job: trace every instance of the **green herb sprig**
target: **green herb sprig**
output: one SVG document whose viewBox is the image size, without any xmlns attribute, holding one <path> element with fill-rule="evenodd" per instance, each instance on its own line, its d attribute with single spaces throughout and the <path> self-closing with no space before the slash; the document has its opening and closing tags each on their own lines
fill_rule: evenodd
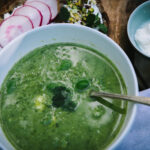
<svg viewBox="0 0 150 150">
<path fill-rule="evenodd" d="M 67 0 L 65 5 L 60 9 L 60 13 L 59 13 L 57 18 L 57 22 L 74 23 L 79 23 L 79 24 L 87 26 L 98 30 L 106 34 L 108 33 L 108 29 L 106 25 L 102 23 L 101 22 L 101 17 L 100 19 L 99 14 L 95 14 L 94 12 L 94 8 L 92 8 L 90 4 L 87 4 L 87 0 Z"/>
</svg>

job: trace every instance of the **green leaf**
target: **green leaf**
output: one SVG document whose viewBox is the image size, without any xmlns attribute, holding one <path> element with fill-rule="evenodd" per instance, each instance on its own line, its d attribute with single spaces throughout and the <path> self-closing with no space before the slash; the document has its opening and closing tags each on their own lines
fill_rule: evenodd
<svg viewBox="0 0 150 150">
<path fill-rule="evenodd" d="M 89 14 L 87 17 L 86 21 L 86 25 L 89 27 L 93 27 L 94 26 L 95 18 L 96 16 L 93 14 Z"/>
<path fill-rule="evenodd" d="M 98 26 L 98 30 L 106 34 L 108 33 L 108 28 L 105 26 L 107 25 L 101 24 Z"/>
<path fill-rule="evenodd" d="M 70 17 L 70 13 L 66 7 L 62 7 L 60 10 L 59 15 L 58 13 L 58 18 L 57 19 L 62 22 L 67 22 L 68 21 Z"/>
<path fill-rule="evenodd" d="M 86 26 L 93 28 L 95 28 L 102 32 L 106 34 L 108 33 L 108 29 L 106 25 L 102 24 L 101 24 L 99 15 L 97 14 L 98 15 L 93 14 L 89 14 L 87 17 L 86 24 Z"/>
<path fill-rule="evenodd" d="M 96 27 L 101 24 L 100 22 L 100 18 L 98 14 L 96 15 L 95 16 L 94 26 Z"/>
</svg>

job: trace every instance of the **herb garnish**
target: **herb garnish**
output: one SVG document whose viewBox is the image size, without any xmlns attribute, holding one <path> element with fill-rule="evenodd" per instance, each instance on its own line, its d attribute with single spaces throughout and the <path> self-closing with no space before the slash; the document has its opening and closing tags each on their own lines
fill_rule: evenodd
<svg viewBox="0 0 150 150">
<path fill-rule="evenodd" d="M 94 0 L 67 0 L 65 4 L 61 9 L 59 14 L 57 18 L 58 22 L 72 23 L 84 25 L 89 27 L 94 28 L 106 34 L 108 33 L 108 30 L 106 25 L 102 23 L 100 16 L 98 12 L 95 12 L 95 7 L 92 6 L 96 6 L 96 1 Z"/>
<path fill-rule="evenodd" d="M 87 17 L 86 22 L 86 26 L 93 28 L 95 28 L 100 31 L 106 34 L 107 34 L 108 30 L 105 24 L 101 24 L 100 21 L 100 19 L 98 15 L 93 14 L 89 14 Z"/>
<path fill-rule="evenodd" d="M 57 19 L 62 22 L 68 22 L 68 21 L 70 17 L 70 13 L 66 7 L 62 7 L 60 10 L 59 15 L 58 13 Z"/>
</svg>

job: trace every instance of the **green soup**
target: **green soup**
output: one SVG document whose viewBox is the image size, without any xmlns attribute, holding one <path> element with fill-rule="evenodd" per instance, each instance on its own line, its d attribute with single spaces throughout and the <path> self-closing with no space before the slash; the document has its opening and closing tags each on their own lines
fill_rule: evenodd
<svg viewBox="0 0 150 150">
<path fill-rule="evenodd" d="M 127 102 L 109 99 L 98 99 L 90 98 L 89 93 L 91 90 L 113 92 L 126 94 L 126 88 L 120 73 L 110 60 L 109 60 L 101 54 L 88 47 L 71 43 L 57 43 L 59 44 L 48 45 L 36 49 L 28 54 L 15 64 L 13 68 L 9 72 L 3 83 L 1 88 L 0 111 L 1 124 L 5 134 L 9 140 L 17 150 L 97 150 L 106 149 L 108 146 L 114 139 L 118 133 L 124 121 L 127 107 Z"/>
</svg>

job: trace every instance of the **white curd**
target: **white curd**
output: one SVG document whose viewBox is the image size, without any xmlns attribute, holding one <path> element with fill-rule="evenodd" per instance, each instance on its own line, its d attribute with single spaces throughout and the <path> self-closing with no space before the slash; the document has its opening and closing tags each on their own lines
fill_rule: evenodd
<svg viewBox="0 0 150 150">
<path fill-rule="evenodd" d="M 138 29 L 137 30 L 135 34 L 135 40 L 138 45 L 143 52 L 147 55 L 150 56 L 150 23 L 147 24 L 142 27 Z"/>
</svg>

